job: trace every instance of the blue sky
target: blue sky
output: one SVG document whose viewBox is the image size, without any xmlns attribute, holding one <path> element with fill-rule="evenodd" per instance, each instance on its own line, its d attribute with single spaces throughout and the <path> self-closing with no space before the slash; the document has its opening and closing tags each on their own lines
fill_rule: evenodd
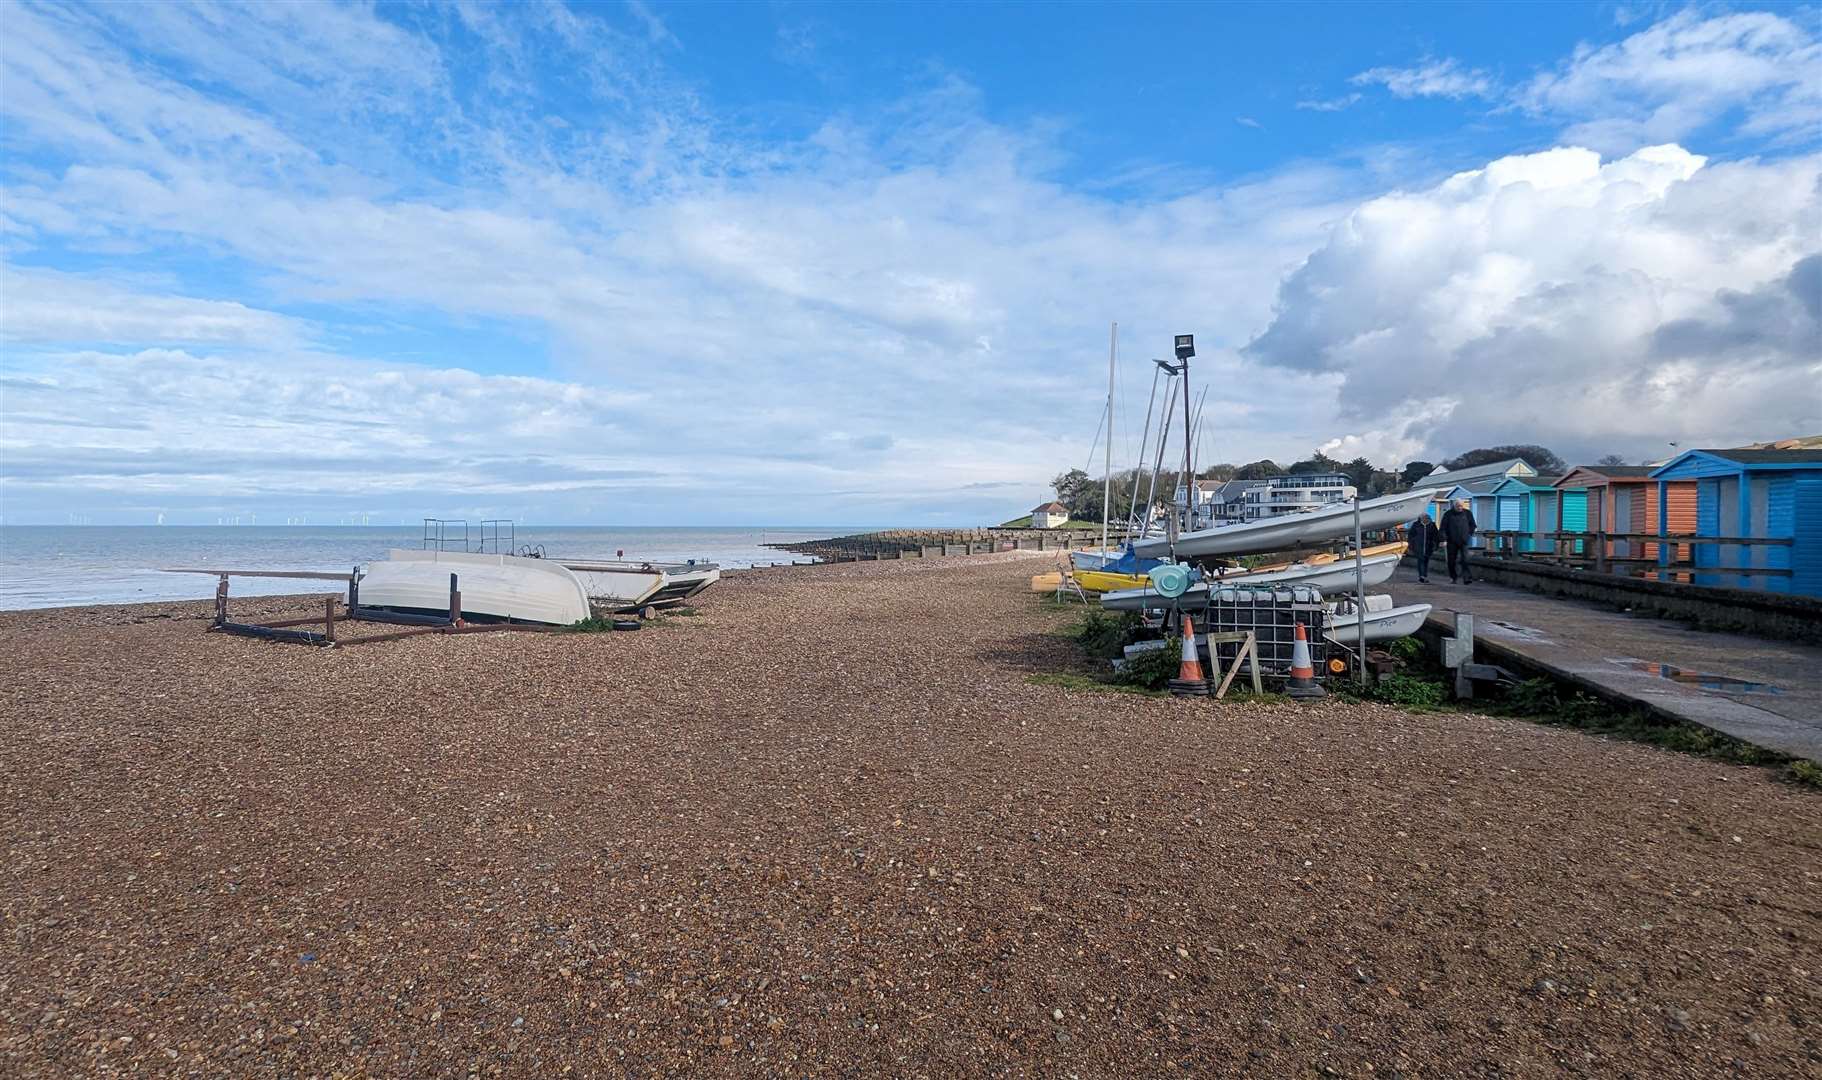
<svg viewBox="0 0 1822 1080">
<path fill-rule="evenodd" d="M 1145 408 L 1149 364 L 1176 332 L 1196 332 L 1210 396 L 1204 460 L 1364 453 L 1385 465 L 1511 440 L 1544 442 L 1570 457 L 1657 457 L 1669 442 L 1723 444 L 1822 430 L 1821 277 L 1822 23 L 1815 8 L 1639 5 L 835 5 L 829 4 L 83 5 L 0 3 L 0 513 L 6 522 L 212 521 L 224 515 L 510 516 L 549 523 L 960 524 L 1012 517 L 1044 498 L 1053 473 L 1085 462 L 1102 403 L 1108 323 L 1120 322 L 1123 364 L 1114 447 L 1130 461 Z"/>
</svg>

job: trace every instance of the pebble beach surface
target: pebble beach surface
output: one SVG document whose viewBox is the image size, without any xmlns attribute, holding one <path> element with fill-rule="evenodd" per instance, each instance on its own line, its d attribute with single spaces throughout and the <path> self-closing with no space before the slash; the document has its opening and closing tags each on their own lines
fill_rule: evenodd
<svg viewBox="0 0 1822 1080">
<path fill-rule="evenodd" d="M 1822 796 L 1747 769 L 1511 720 L 1354 704 L 1220 705 L 1035 685 L 1029 676 L 1076 663 L 1060 613 L 1026 591 L 1041 559 L 1020 553 L 736 573 L 702 597 L 698 616 L 669 618 L 636 633 L 434 636 L 328 651 L 206 634 L 206 602 L 0 614 L 0 827 L 7 855 L 0 881 L 0 1073 L 9 1076 L 689 1076 L 1810 1077 L 1822 1075 Z M 308 613 L 320 601 L 239 600 L 236 618 Z"/>
</svg>

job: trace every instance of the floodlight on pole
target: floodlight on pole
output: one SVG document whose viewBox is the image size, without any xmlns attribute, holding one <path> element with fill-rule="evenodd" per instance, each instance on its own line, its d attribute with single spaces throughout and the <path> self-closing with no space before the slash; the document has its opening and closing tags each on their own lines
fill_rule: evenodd
<svg viewBox="0 0 1822 1080">
<path fill-rule="evenodd" d="M 1193 531 L 1194 522 L 1193 511 L 1195 497 L 1188 379 L 1189 359 L 1195 355 L 1193 335 L 1181 334 L 1174 337 L 1174 349 L 1184 381 L 1184 463 L 1183 482 L 1185 494 L 1184 523 L 1186 529 Z"/>
</svg>

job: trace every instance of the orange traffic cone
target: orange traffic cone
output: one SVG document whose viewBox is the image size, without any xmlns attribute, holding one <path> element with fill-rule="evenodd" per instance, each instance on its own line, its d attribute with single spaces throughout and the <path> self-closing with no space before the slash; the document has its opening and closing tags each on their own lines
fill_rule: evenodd
<svg viewBox="0 0 1822 1080">
<path fill-rule="evenodd" d="M 1182 646 L 1179 677 L 1168 682 L 1168 687 L 1173 694 L 1186 696 L 1206 694 L 1208 685 L 1204 675 L 1195 638 L 1195 631 L 1192 619 L 1186 614 L 1181 617 Z"/>
<path fill-rule="evenodd" d="M 1291 675 L 1285 692 L 1290 697 L 1303 700 L 1313 700 L 1325 697 L 1327 693 L 1315 680 L 1306 632 L 1302 622 L 1296 622 Z"/>
</svg>

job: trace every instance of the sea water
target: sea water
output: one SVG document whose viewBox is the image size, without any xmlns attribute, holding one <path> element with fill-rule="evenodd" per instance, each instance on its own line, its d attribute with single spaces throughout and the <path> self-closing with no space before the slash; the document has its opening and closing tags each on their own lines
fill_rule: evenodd
<svg viewBox="0 0 1822 1080">
<path fill-rule="evenodd" d="M 347 572 L 356 564 L 387 558 L 388 549 L 423 547 L 421 527 L 297 526 L 15 526 L 0 526 L 0 610 L 76 605 L 207 599 L 213 595 L 214 579 L 203 575 L 165 573 L 166 568 Z M 519 526 L 511 537 L 515 547 L 537 546 L 546 557 L 667 561 L 701 560 L 736 568 L 802 561 L 803 557 L 763 546 L 829 537 L 858 530 L 836 526 L 815 528 Z M 326 580 L 235 578 L 230 587 L 236 596 L 340 591 L 346 586 Z M 470 542 L 479 545 L 479 531 L 471 524 Z"/>
</svg>

